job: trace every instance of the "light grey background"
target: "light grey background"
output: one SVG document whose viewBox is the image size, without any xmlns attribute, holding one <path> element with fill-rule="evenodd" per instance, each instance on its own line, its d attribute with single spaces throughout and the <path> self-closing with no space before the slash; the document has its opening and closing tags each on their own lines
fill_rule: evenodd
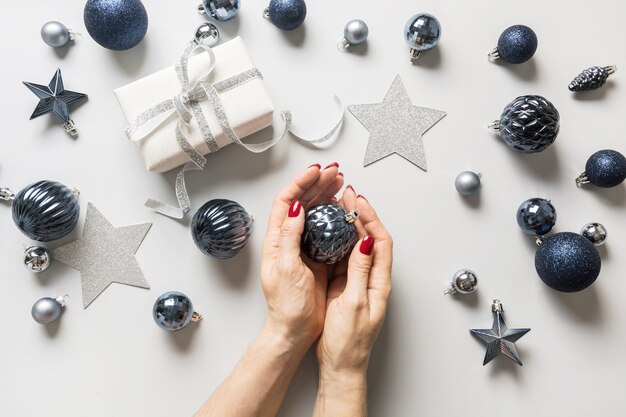
<svg viewBox="0 0 626 417">
<path fill-rule="evenodd" d="M 369 133 L 349 114 L 336 144 L 319 151 L 290 140 L 259 156 L 233 146 L 210 156 L 207 170 L 187 176 L 195 208 L 210 198 L 230 198 L 243 204 L 257 219 L 251 244 L 237 258 L 224 262 L 207 258 L 194 247 L 188 226 L 153 214 L 142 206 L 147 196 L 173 201 L 173 176 L 145 172 L 139 152 L 123 133 L 125 122 L 111 90 L 173 63 L 203 18 L 195 13 L 195 1 L 145 1 L 151 23 L 145 40 L 133 50 L 117 53 L 101 48 L 87 35 L 59 54 L 40 41 L 39 30 L 44 21 L 56 19 L 83 33 L 82 0 L 2 1 L 2 73 L 0 183 L 17 189 L 42 178 L 54 179 L 80 189 L 83 210 L 91 200 L 115 226 L 152 221 L 154 225 L 136 256 L 152 287 L 148 290 L 114 284 L 85 311 L 81 306 L 79 273 L 58 263 L 42 276 L 33 276 L 21 266 L 22 249 L 28 242 L 12 224 L 9 205 L 0 206 L 1 313 L 3 333 L 0 343 L 0 415 L 14 417 L 40 415 L 151 416 L 191 415 L 230 371 L 263 324 L 266 309 L 259 282 L 260 248 L 272 196 L 302 169 L 313 163 L 340 162 L 347 181 L 371 201 L 395 238 L 394 291 L 387 320 L 371 360 L 369 401 L 372 416 L 621 416 L 626 314 L 624 270 L 626 193 L 624 186 L 609 190 L 577 189 L 573 183 L 591 153 L 604 147 L 625 151 L 624 136 L 625 3 L 621 1 L 397 1 L 309 1 L 306 24 L 293 34 L 282 33 L 261 17 L 265 1 L 245 0 L 237 20 L 219 25 L 225 40 L 241 34 L 278 107 L 292 109 L 299 130 L 321 134 L 332 124 L 334 92 L 348 104 L 381 101 L 396 74 L 401 75 L 414 104 L 447 111 L 449 115 L 424 136 L 429 170 L 427 174 L 396 155 L 363 169 L 362 163 Z M 611 240 L 602 250 L 603 270 L 595 286 L 579 294 L 561 295 L 544 286 L 534 271 L 534 244 L 516 227 L 515 210 L 524 199 L 536 196 L 550 198 L 558 211 L 557 231 L 576 231 L 589 220 L 606 224 Z M 511 99 L 521 94 L 542 94 L 561 111 L 562 129 L 556 144 L 540 155 L 523 155 L 512 152 L 485 128 Z M 68 89 L 89 93 L 89 101 L 72 110 L 81 138 L 72 141 L 51 116 L 27 121 L 38 100 L 20 82 L 46 83 L 60 66 Z M 510 326 L 533 328 L 518 344 L 525 365 L 522 369 L 503 359 L 482 368 L 483 346 L 469 335 L 468 328 L 491 325 L 490 300 L 496 296 L 503 301 Z M 176 335 L 166 334 L 153 324 L 150 311 L 155 298 L 166 290 L 185 291 L 205 318 L 198 326 Z M 521 22 L 530 26 L 539 34 L 539 48 L 533 61 L 515 67 L 490 64 L 486 58 L 504 27 Z M 402 32 L 407 19 L 421 10 L 435 14 L 444 25 L 441 45 L 410 66 Z M 293 382 L 280 416 L 309 415 L 317 387 L 315 360 L 309 354 Z M 615 64 L 621 68 L 603 90 L 576 98 L 566 88 L 571 79 L 587 66 Z M 46 329 L 32 321 L 29 310 L 35 299 L 69 293 L 70 301 L 59 325 Z M 476 298 L 455 299 L 441 295 L 447 278 L 463 266 L 476 270 L 482 285 Z M 358 16 L 371 27 L 368 45 L 343 54 L 334 48 L 347 21 Z M 484 186 L 479 202 L 467 203 L 454 191 L 455 174 L 467 169 L 483 172 Z"/>
</svg>

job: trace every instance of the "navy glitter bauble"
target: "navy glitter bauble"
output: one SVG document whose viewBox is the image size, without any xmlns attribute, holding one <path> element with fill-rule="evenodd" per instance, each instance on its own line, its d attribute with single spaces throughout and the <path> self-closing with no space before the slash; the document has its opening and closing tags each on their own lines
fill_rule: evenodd
<svg viewBox="0 0 626 417">
<path fill-rule="evenodd" d="M 315 261 L 320 263 L 333 264 L 338 262 L 349 256 L 351 252 L 358 240 L 357 232 L 353 222 L 349 221 L 349 216 L 341 206 L 329 204 L 320 204 L 308 209 L 305 214 L 305 225 L 302 237 L 302 249 L 306 256 Z"/>
<path fill-rule="evenodd" d="M 176 291 L 172 291 L 163 294 L 156 299 L 153 308 L 153 318 L 156 324 L 165 331 L 174 332 L 181 330 L 189 325 L 193 317 L 193 305 L 191 301 L 185 294 Z"/>
<path fill-rule="evenodd" d="M 301 26 L 305 19 L 306 18 L 307 8 L 304 0 L 271 0 L 267 9 L 267 15 L 272 23 L 279 29 L 287 31 L 293 30 Z"/>
<path fill-rule="evenodd" d="M 501 59 L 512 64 L 519 64 L 530 60 L 536 51 L 538 44 L 537 36 L 533 30 L 526 26 L 522 25 L 516 25 L 508 28 L 502 33 L 498 41 L 497 48 L 498 53 Z"/>
<path fill-rule="evenodd" d="M 88 0 L 84 9 L 84 22 L 90 36 L 99 44 L 105 48 L 118 51 L 127 50 L 137 45 L 144 37 L 147 31 L 148 19 L 146 9 L 140 0 Z"/>
<path fill-rule="evenodd" d="M 214 19 L 220 21 L 227 21 L 232 19 L 238 14 L 240 6 L 240 0 L 202 0 L 204 11 Z"/>
<path fill-rule="evenodd" d="M 252 220 L 250 216 L 242 206 L 235 202 L 223 199 L 215 199 L 204 204 L 193 217 L 191 227 L 193 239 L 196 245 L 204 254 L 221 259 L 229 259 L 236 255 L 248 242 L 251 234 Z"/>
<path fill-rule="evenodd" d="M 557 217 L 556 211 L 553 205 L 548 200 L 540 198 L 533 198 L 523 202 L 519 207 L 517 213 L 517 222 L 521 229 L 527 234 L 534 236 L 542 236 L 550 232 L 556 223 Z"/>
<path fill-rule="evenodd" d="M 545 239 L 538 249 L 535 256 L 535 267 L 538 274 L 545 284 L 558 291 L 565 292 L 576 292 L 585 289 L 595 281 L 601 271 L 601 259 L 597 249 L 591 242 L 579 234 L 565 232 L 553 235 Z"/>
<path fill-rule="evenodd" d="M 64 185 L 53 181 L 39 181 L 18 192 L 12 204 L 12 214 L 14 223 L 30 239 L 41 242 L 48 242 L 60 239 L 71 233 L 76 226 L 80 212 L 80 205 L 77 197 L 74 192 Z"/>
<path fill-rule="evenodd" d="M 553 104 L 543 97 L 536 95 L 520 96 L 507 105 L 501 115 L 498 128 L 500 135 L 510 148 L 516 151 L 524 153 L 534 153 L 543 151 L 555 141 L 560 129 L 560 116 Z"/>
<path fill-rule="evenodd" d="M 607 188 L 614 187 L 622 183 L 626 178 L 626 157 L 617 151 L 607 149 L 596 152 L 589 158 L 586 164 L 585 173 L 590 183 L 600 187 Z"/>
</svg>

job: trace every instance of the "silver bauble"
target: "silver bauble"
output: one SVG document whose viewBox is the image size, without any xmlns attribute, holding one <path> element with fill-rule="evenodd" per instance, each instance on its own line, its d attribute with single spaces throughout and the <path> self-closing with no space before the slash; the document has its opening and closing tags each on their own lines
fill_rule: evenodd
<svg viewBox="0 0 626 417">
<path fill-rule="evenodd" d="M 26 249 L 24 253 L 23 262 L 26 268 L 30 271 L 35 273 L 39 273 L 43 272 L 49 268 L 51 261 L 50 256 L 46 248 L 39 246 L 31 246 Z"/>
<path fill-rule="evenodd" d="M 44 297 L 37 301 L 33 306 L 31 310 L 31 315 L 35 321 L 41 324 L 48 324 L 57 320 L 60 316 L 65 305 L 65 298 L 63 297 L 52 298 L 48 297 Z"/>
<path fill-rule="evenodd" d="M 352 45 L 358 45 L 364 43 L 367 39 L 369 32 L 367 24 L 363 21 L 359 19 L 353 19 L 346 24 L 344 28 L 344 36 L 338 45 L 338 49 L 343 49 L 347 48 Z"/>
<path fill-rule="evenodd" d="M 206 22 L 198 27 L 194 36 L 194 39 L 197 44 L 202 45 L 208 47 L 212 47 L 218 43 L 220 36 L 219 30 L 214 24 Z"/>
<path fill-rule="evenodd" d="M 476 194 L 480 190 L 481 186 L 481 180 L 480 175 L 470 171 L 464 171 L 459 174 L 456 178 L 455 182 L 455 186 L 457 190 L 461 195 L 466 196 L 470 196 Z"/>
<path fill-rule="evenodd" d="M 468 269 L 463 269 L 458 271 L 454 274 L 453 278 L 447 289 L 445 293 L 449 294 L 453 294 L 457 293 L 462 294 L 469 294 L 473 293 L 477 290 L 478 286 L 478 280 L 476 274 L 472 271 Z"/>
<path fill-rule="evenodd" d="M 602 224 L 593 222 L 595 223 L 589 223 L 583 226 L 581 230 L 581 235 L 587 239 L 596 246 L 600 246 L 604 244 L 606 240 L 607 236 L 607 230 Z"/>
<path fill-rule="evenodd" d="M 41 29 L 41 36 L 44 42 L 49 46 L 55 48 L 59 48 L 65 46 L 72 38 L 70 31 L 66 26 L 59 22 L 55 21 L 51 21 L 44 24 Z"/>
</svg>

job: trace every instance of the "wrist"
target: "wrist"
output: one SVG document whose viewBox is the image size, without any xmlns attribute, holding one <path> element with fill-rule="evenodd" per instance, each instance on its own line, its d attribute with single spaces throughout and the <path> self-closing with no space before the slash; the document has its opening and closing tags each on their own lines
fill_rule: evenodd
<svg viewBox="0 0 626 417">
<path fill-rule="evenodd" d="M 329 389 L 333 390 L 340 389 L 361 389 L 365 387 L 367 383 L 366 384 L 367 371 L 366 367 L 351 369 L 333 370 L 320 367 L 319 377 L 320 385 L 320 390 L 325 389 Z"/>
<path fill-rule="evenodd" d="M 303 354 L 311 347 L 312 343 L 290 331 L 286 326 L 282 326 L 268 318 L 261 333 L 260 338 L 273 346 L 276 351 L 282 354 Z"/>
</svg>

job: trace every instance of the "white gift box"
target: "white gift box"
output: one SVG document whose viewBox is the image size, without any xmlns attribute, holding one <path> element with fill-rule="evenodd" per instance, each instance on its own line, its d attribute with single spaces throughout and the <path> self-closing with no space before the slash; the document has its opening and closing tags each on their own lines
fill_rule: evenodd
<svg viewBox="0 0 626 417">
<path fill-rule="evenodd" d="M 270 126 L 273 120 L 274 105 L 261 78 L 253 78 L 219 94 L 228 121 L 234 132 L 239 138 L 243 138 Z M 169 100 L 181 93 L 181 84 L 173 66 L 145 77 L 114 91 L 128 122 L 134 120 L 143 112 L 159 103 Z M 175 137 L 176 117 L 169 117 L 154 130 L 140 140 L 138 144 L 148 170 L 158 172 L 165 172 L 185 164 L 190 161 L 177 142 Z M 205 81 L 214 84 L 254 68 L 241 37 L 237 38 L 213 48 L 216 66 Z M 219 149 L 233 142 L 223 130 L 213 108 L 207 99 L 198 102 Z M 185 135 L 190 144 L 203 156 L 211 151 L 202 136 L 195 119 L 185 126 Z M 197 80 L 208 71 L 210 63 L 209 54 L 202 53 L 189 58 L 188 72 L 190 80 Z"/>
</svg>

